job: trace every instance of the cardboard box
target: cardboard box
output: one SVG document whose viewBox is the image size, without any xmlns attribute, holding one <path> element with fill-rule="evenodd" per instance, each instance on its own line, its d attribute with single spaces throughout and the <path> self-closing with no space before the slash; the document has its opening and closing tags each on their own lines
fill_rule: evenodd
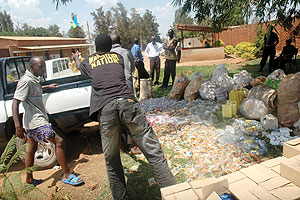
<svg viewBox="0 0 300 200">
<path fill-rule="evenodd" d="M 241 174 L 242 173 L 252 180 L 257 183 L 260 183 L 269 179 L 273 177 L 271 176 L 266 175 L 268 174 L 263 173 L 258 170 L 253 166 L 251 167 L 245 168 L 240 170 Z"/>
<path fill-rule="evenodd" d="M 222 177 L 217 179 L 215 178 L 204 179 L 202 180 L 196 181 L 192 181 L 190 184 L 192 188 L 196 191 L 197 195 L 200 199 L 205 199 L 214 192 L 218 193 L 216 194 L 221 194 L 227 192 L 228 190 L 228 181 L 226 178 Z"/>
<path fill-rule="evenodd" d="M 178 184 L 167 187 L 161 188 L 160 191 L 161 189 L 162 199 L 163 199 L 170 195 L 184 191 L 191 189 L 191 187 L 189 183 L 185 182 L 185 183 Z"/>
<path fill-rule="evenodd" d="M 276 165 L 275 167 L 270 168 L 270 169 L 278 174 L 280 174 L 280 165 Z"/>
<path fill-rule="evenodd" d="M 250 190 L 258 186 L 256 183 L 249 178 L 246 178 L 242 179 L 231 184 L 229 184 L 229 189 L 232 193 L 233 194 L 239 193 L 243 191 L 244 190 Z"/>
<path fill-rule="evenodd" d="M 293 184 L 288 184 L 288 185 L 275 189 L 270 192 L 272 194 L 278 198 L 284 200 L 299 200 L 300 198 L 300 188 Z"/>
<path fill-rule="evenodd" d="M 163 200 L 199 200 L 198 196 L 196 194 L 193 189 L 187 189 L 189 190 L 185 190 L 174 194 L 169 195 L 165 197 L 162 197 Z"/>
<path fill-rule="evenodd" d="M 300 160 L 299 160 L 292 158 L 288 160 L 287 161 L 281 162 L 280 166 L 281 176 L 293 182 L 295 185 L 300 186 Z"/>
<path fill-rule="evenodd" d="M 281 187 L 290 183 L 291 183 L 291 181 L 280 176 L 276 177 L 275 177 L 268 180 L 264 182 L 260 183 L 260 185 L 269 191 L 273 190 L 279 187 Z"/>
<path fill-rule="evenodd" d="M 260 172 L 264 174 L 270 178 L 272 178 L 280 175 L 269 168 L 263 165 L 257 164 L 259 165 L 254 165 L 253 167 Z"/>
<path fill-rule="evenodd" d="M 261 163 L 261 165 L 263 165 L 269 168 L 275 167 L 276 166 L 281 164 L 279 163 L 288 159 L 285 157 L 276 157 L 278 158 L 271 159 L 267 161 Z"/>
<path fill-rule="evenodd" d="M 208 198 L 205 199 L 208 200 L 221 200 L 220 196 L 215 192 L 214 191 L 211 195 L 210 194 Z"/>
<path fill-rule="evenodd" d="M 279 200 L 269 192 L 262 187 L 260 186 L 257 187 L 252 189 L 249 191 L 253 194 L 258 198 L 264 200 L 264 199 L 269 200 Z"/>
<path fill-rule="evenodd" d="M 287 158 L 290 158 L 300 154 L 300 138 L 296 138 L 296 139 L 285 142 L 283 146 L 283 156 Z"/>
<path fill-rule="evenodd" d="M 233 194 L 235 195 L 237 199 L 242 200 L 259 200 L 259 198 L 258 198 L 247 190 L 243 190 L 243 191 L 236 193 Z"/>
<path fill-rule="evenodd" d="M 230 174 L 224 176 L 224 178 L 227 178 L 229 184 L 230 184 L 237 181 L 242 179 L 247 177 L 245 176 L 247 175 L 245 175 L 242 173 L 238 171 L 234 172 Z"/>
</svg>

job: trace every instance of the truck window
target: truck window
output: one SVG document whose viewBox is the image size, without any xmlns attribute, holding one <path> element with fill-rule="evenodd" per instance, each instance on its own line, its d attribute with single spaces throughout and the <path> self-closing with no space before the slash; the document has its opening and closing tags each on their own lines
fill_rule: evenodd
<svg viewBox="0 0 300 200">
<path fill-rule="evenodd" d="M 58 65 L 56 61 L 54 61 L 52 67 L 53 65 L 53 74 L 57 73 L 59 70 L 58 69 Z"/>
<path fill-rule="evenodd" d="M 10 61 L 6 62 L 6 74 L 7 84 L 13 83 L 18 81 L 19 79 L 19 78 L 16 66 L 14 60 L 8 60 Z"/>
</svg>

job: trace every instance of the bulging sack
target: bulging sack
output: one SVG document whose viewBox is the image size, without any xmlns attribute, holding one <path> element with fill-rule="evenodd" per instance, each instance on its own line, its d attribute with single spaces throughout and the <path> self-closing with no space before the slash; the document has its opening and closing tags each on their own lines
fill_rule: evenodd
<svg viewBox="0 0 300 200">
<path fill-rule="evenodd" d="M 215 83 L 211 81 L 207 81 L 203 83 L 202 84 L 199 91 L 200 95 L 200 96 L 202 99 L 211 100 L 215 100 L 216 96 L 215 95 L 215 91 L 217 87 Z"/>
<path fill-rule="evenodd" d="M 189 83 L 190 81 L 182 72 L 180 75 L 176 76 L 174 83 L 174 84 L 171 91 L 169 92 L 168 97 L 169 98 L 173 99 L 180 100 L 180 99 L 183 94 L 185 89 Z"/>
<path fill-rule="evenodd" d="M 195 74 L 191 76 L 193 77 L 190 82 L 185 89 L 184 94 L 184 99 L 189 102 L 195 100 L 199 94 L 199 90 L 203 81 L 203 74 L 199 73 L 200 74 Z"/>
<path fill-rule="evenodd" d="M 264 76 L 258 76 L 260 77 L 256 77 L 255 79 L 251 81 L 251 85 L 252 87 L 256 87 L 258 85 L 263 85 L 266 80 L 266 77 Z"/>
<path fill-rule="evenodd" d="M 270 109 L 275 109 L 276 107 L 276 102 L 277 92 L 276 90 L 264 85 L 259 85 L 251 89 L 250 90 L 248 93 L 248 98 L 253 98 L 258 99 L 264 102 L 265 106 Z"/>
<path fill-rule="evenodd" d="M 222 87 L 226 89 L 228 93 L 229 92 L 233 89 L 233 88 L 235 84 L 233 78 L 228 75 L 228 71 L 224 64 L 219 64 L 221 65 L 218 65 L 212 74 L 211 81 L 215 83 L 217 87 Z"/>
<path fill-rule="evenodd" d="M 139 101 L 147 100 L 148 99 L 153 97 L 152 92 L 153 92 L 152 87 L 152 79 L 150 78 L 148 79 L 140 79 L 140 94 Z"/>
<path fill-rule="evenodd" d="M 252 80 L 253 80 L 253 78 L 250 73 L 245 70 L 241 71 L 240 73 L 234 74 L 233 79 L 236 85 L 243 87 L 246 87 L 250 85 Z"/>
<path fill-rule="evenodd" d="M 259 120 L 266 115 L 271 113 L 271 110 L 267 108 L 263 102 L 263 101 L 257 99 L 251 98 L 248 98 L 244 99 L 240 107 L 240 113 L 246 117 L 248 119 L 252 119 Z"/>
</svg>

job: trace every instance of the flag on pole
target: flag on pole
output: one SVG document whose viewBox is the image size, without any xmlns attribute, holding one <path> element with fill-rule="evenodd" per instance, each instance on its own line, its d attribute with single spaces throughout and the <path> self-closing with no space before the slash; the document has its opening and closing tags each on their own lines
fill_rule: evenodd
<svg viewBox="0 0 300 200">
<path fill-rule="evenodd" d="M 76 15 L 72 15 L 72 19 L 73 21 L 71 23 L 71 28 L 75 28 L 79 26 L 77 19 L 77 16 Z M 73 13 L 72 12 L 72 14 L 73 14 Z"/>
</svg>

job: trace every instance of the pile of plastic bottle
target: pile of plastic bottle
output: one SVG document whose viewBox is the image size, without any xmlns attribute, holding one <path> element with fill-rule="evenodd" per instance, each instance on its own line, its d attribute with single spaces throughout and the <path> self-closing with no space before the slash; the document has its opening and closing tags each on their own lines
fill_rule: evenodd
<svg viewBox="0 0 300 200">
<path fill-rule="evenodd" d="M 184 100 L 178 101 L 164 97 L 160 98 L 155 98 L 144 101 L 141 106 L 145 113 L 154 130 L 157 134 L 163 147 L 174 151 L 174 155 L 165 155 L 171 162 L 173 175 L 182 172 L 192 179 L 205 176 L 219 176 L 230 173 L 251 165 L 250 154 L 260 155 L 264 154 L 268 151 L 265 140 L 259 138 L 269 138 L 271 145 L 281 145 L 286 141 L 292 139 L 289 129 L 283 128 L 271 132 L 266 132 L 259 122 L 254 120 L 238 119 L 233 119 L 231 124 L 227 125 L 220 129 L 215 128 L 214 124 L 222 121 L 221 112 L 221 104 L 216 102 L 198 99 L 189 103 Z"/>
</svg>

